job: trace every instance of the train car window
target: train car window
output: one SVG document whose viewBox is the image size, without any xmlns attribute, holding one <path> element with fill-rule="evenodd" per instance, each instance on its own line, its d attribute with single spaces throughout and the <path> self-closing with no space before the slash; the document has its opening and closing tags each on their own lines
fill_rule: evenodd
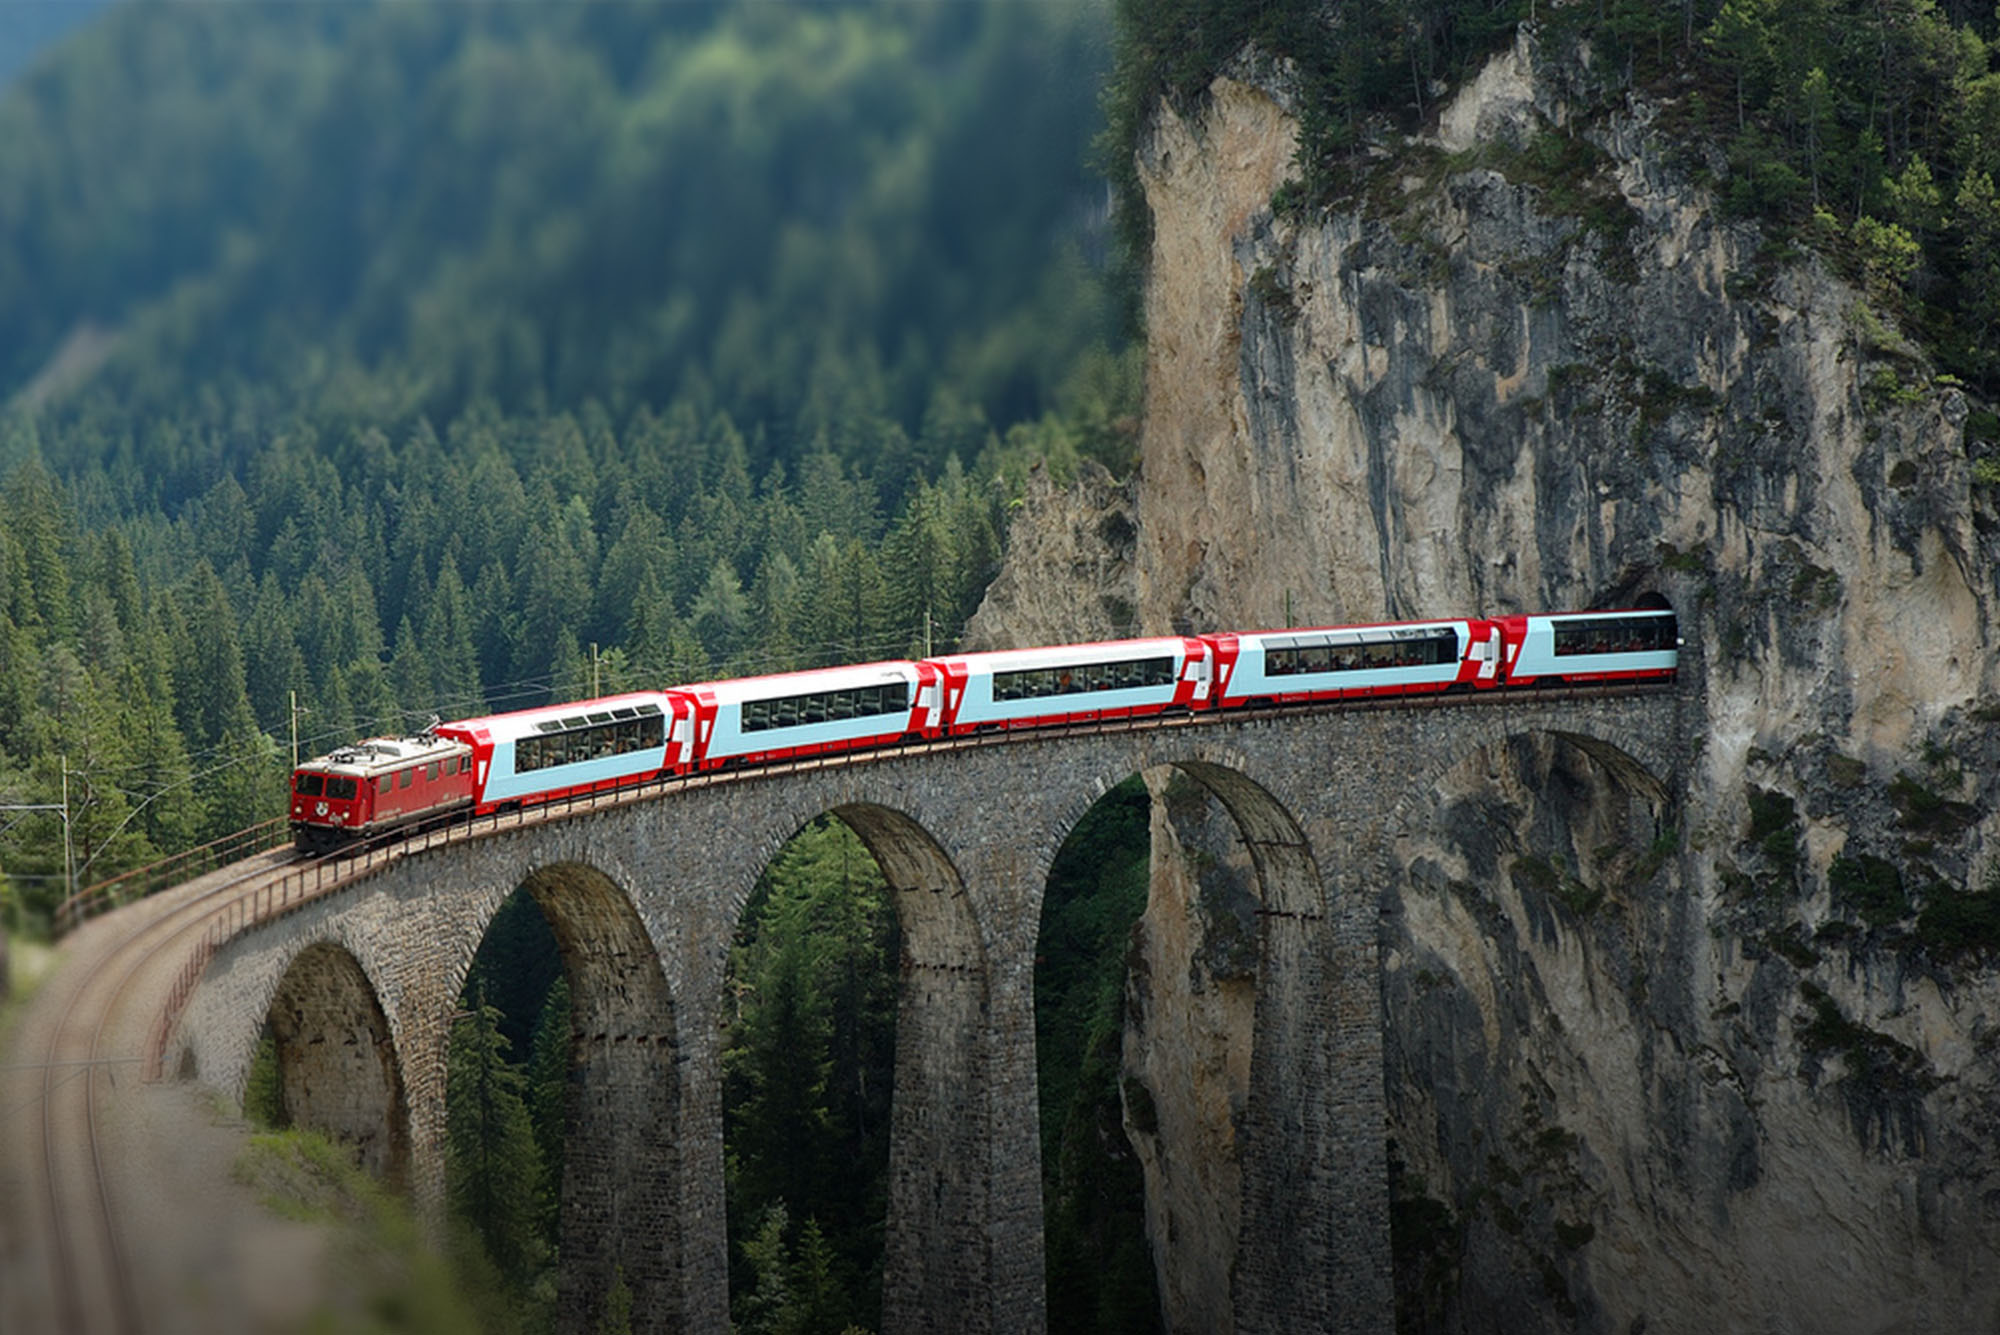
<svg viewBox="0 0 2000 1335">
<path fill-rule="evenodd" d="M 427 776 L 428 781 L 435 781 L 439 778 L 441 771 L 441 766 L 439 762 L 433 762 L 429 765 Z"/>
<path fill-rule="evenodd" d="M 771 729 L 850 720 L 898 713 L 907 710 L 910 704 L 910 685 L 903 682 L 893 682 L 880 685 L 745 702 L 740 713 L 740 729 L 745 733 Z"/>
<path fill-rule="evenodd" d="M 1299 642 L 1273 645 L 1265 651 L 1265 675 L 1278 676 L 1402 667 L 1447 665 L 1457 662 L 1459 648 L 1457 632 L 1449 627 L 1430 630 L 1390 632 L 1353 643 L 1335 644 L 1330 640 Z"/>
<path fill-rule="evenodd" d="M 302 796 L 313 797 L 322 796 L 324 789 L 324 776 L 316 772 L 301 772 L 295 776 L 295 792 Z"/>
<path fill-rule="evenodd" d="M 1635 652 L 1656 652 L 1677 647 L 1677 620 L 1671 613 L 1625 617 L 1604 617 L 1553 622 L 1554 652 L 1557 656 Z"/>
<path fill-rule="evenodd" d="M 386 794 L 391 791 L 393 784 L 393 775 L 382 775 L 377 782 L 377 789 L 378 793 Z"/>
<path fill-rule="evenodd" d="M 332 799 L 344 801 L 354 799 L 358 790 L 357 780 L 342 776 L 332 776 L 327 783 L 327 796 Z"/>
<path fill-rule="evenodd" d="M 516 745 L 515 773 L 524 773 L 547 767 L 580 763 L 664 746 L 666 721 L 657 706 L 642 706 L 637 709 L 599 715 L 607 721 L 564 730 L 558 723 L 557 730 L 546 736 L 522 738 Z M 750 702 L 745 705 L 745 720 L 753 713 Z M 469 762 L 461 758 L 461 768 L 469 768 Z"/>
<path fill-rule="evenodd" d="M 1174 660 L 1171 656 L 1138 660 L 1113 660 L 1058 669 L 1028 669 L 993 674 L 993 698 L 998 702 L 1051 696 L 1168 685 L 1174 681 Z"/>
<path fill-rule="evenodd" d="M 410 787 L 413 781 L 415 772 L 413 769 L 400 771 L 398 787 L 402 788 L 406 788 Z"/>
</svg>

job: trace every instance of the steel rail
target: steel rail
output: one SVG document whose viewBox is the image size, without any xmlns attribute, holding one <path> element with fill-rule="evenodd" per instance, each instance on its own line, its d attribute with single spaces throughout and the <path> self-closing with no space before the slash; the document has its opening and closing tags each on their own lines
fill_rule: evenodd
<svg viewBox="0 0 2000 1335">
<path fill-rule="evenodd" d="M 101 1058 L 106 1025 L 143 965 L 201 928 L 218 909 L 217 900 L 278 868 L 248 869 L 203 890 L 108 946 L 99 958 L 86 961 L 83 974 L 64 999 L 48 1035 L 40 1089 L 44 1220 L 54 1262 L 52 1279 L 58 1316 L 64 1330 L 136 1332 L 144 1328 L 142 1309 L 117 1219 L 102 1141 L 97 1078 L 99 1069 L 130 1058 Z M 92 1243 L 101 1247 L 101 1274 L 85 1276 L 82 1254 Z M 79 1147 L 86 1161 L 82 1174 L 61 1171 L 65 1149 L 73 1160 Z M 81 1043 L 84 1023 L 90 1032 L 81 1058 L 64 1057 Z M 109 1313 L 89 1301 L 94 1294 L 109 1297 Z M 96 1007 L 94 1019 L 85 1004 L 87 997 Z M 77 1214 L 91 1217 L 79 1224 Z"/>
</svg>

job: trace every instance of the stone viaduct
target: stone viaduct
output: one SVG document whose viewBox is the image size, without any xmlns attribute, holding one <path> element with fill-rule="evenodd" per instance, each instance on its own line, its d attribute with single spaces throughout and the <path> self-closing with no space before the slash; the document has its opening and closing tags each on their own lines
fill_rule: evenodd
<svg viewBox="0 0 2000 1335">
<path fill-rule="evenodd" d="M 573 1006 L 561 1317 L 564 1329 L 594 1330 L 617 1273 L 632 1292 L 635 1330 L 721 1333 L 728 1329 L 719 1025 L 728 954 L 740 913 L 767 863 L 807 821 L 831 811 L 867 843 L 894 891 L 902 933 L 884 1307 L 887 1332 L 1041 1332 L 1045 1324 L 1033 982 L 1041 902 L 1052 860 L 1077 821 L 1110 788 L 1135 773 L 1174 765 L 1212 790 L 1236 822 L 1257 871 L 1263 924 L 1241 1166 L 1241 1218 L 1231 1299 L 1239 1332 L 1393 1329 L 1378 932 L 1382 897 L 1396 881 L 1394 850 L 1423 794 L 1478 749 L 1537 732 L 1570 739 L 1658 809 L 1682 779 L 1688 687 L 1642 694 L 1475 696 L 1407 706 L 1245 715 L 884 754 L 820 768 L 668 789 L 656 797 L 483 832 L 413 855 L 228 941 L 215 954 L 172 1035 L 166 1066 L 240 1096 L 266 1019 L 277 1036 L 287 1107 L 298 1122 L 335 1132 L 432 1211 L 442 1202 L 447 1038 L 462 984 L 493 914 L 519 888 L 539 901 L 562 950 Z"/>
</svg>

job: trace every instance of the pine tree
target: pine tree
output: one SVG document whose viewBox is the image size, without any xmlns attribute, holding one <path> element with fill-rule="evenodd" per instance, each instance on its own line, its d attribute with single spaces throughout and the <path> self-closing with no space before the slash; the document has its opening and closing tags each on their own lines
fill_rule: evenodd
<svg viewBox="0 0 2000 1335">
<path fill-rule="evenodd" d="M 432 679 L 437 708 L 448 717 L 473 717 L 486 710 L 469 595 L 462 582 L 455 560 L 447 553 L 421 624 L 421 643 L 432 664 Z"/>
<path fill-rule="evenodd" d="M 564 1168 L 572 1020 L 570 991 L 566 976 L 559 976 L 548 992 L 534 1031 L 527 1073 L 527 1100 L 544 1174 L 545 1187 L 542 1220 L 542 1234 L 553 1251 L 559 1240 L 560 1187 Z"/>
<path fill-rule="evenodd" d="M 447 1194 L 452 1211 L 475 1229 L 502 1274 L 527 1278 L 545 1258 L 537 1227 L 544 1176 L 524 1095 L 525 1080 L 508 1061 L 500 1011 L 486 1003 L 483 987 L 470 999 L 469 1010 L 453 1025 L 447 1080 Z"/>
</svg>

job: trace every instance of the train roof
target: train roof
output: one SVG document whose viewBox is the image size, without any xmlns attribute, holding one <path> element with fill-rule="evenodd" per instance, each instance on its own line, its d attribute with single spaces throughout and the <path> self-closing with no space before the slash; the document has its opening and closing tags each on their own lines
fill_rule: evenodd
<svg viewBox="0 0 2000 1335">
<path fill-rule="evenodd" d="M 1385 639 L 1418 638 L 1444 630 L 1468 629 L 1470 619 L 1461 617 L 1412 622 L 1392 622 L 1320 627 L 1301 627 L 1250 632 L 1232 632 L 1239 642 L 1256 642 L 1268 647 L 1349 643 L 1364 640 L 1379 642 Z"/>
<path fill-rule="evenodd" d="M 719 705 L 848 689 L 892 682 L 916 683 L 920 676 L 917 663 L 906 660 L 892 660 L 692 684 L 674 688 L 678 691 L 710 697 Z"/>
<path fill-rule="evenodd" d="M 631 692 L 590 700 L 554 704 L 537 708 L 454 721 L 439 725 L 441 730 L 470 734 L 484 731 L 492 741 L 510 741 L 568 727 L 572 728 L 653 714 L 671 714 L 669 696 L 662 692 Z M 543 724 L 556 725 L 552 730 Z"/>
<path fill-rule="evenodd" d="M 437 758 L 463 749 L 463 744 L 453 739 L 431 735 L 415 735 L 395 738 L 372 738 L 340 747 L 327 754 L 302 763 L 298 768 L 367 774 L 396 769 L 410 762 Z"/>
<path fill-rule="evenodd" d="M 1190 637 L 1178 636 L 1157 637 L 1034 648 L 991 651 L 941 656 L 935 661 L 963 665 L 975 670 L 1002 671 L 1043 667 L 1059 667 L 1098 662 L 1117 662 L 1184 652 Z"/>
</svg>

